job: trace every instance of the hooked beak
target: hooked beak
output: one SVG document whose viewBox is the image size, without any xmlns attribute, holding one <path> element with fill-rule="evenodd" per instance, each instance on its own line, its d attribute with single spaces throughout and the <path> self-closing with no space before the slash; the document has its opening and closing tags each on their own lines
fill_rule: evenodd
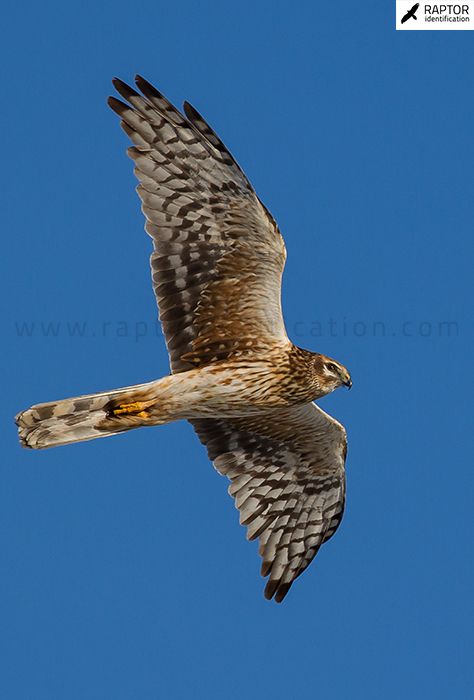
<svg viewBox="0 0 474 700">
<path fill-rule="evenodd" d="M 343 384 L 348 387 L 349 391 L 351 389 L 352 385 L 352 381 L 350 376 L 347 372 L 344 377 Z"/>
</svg>

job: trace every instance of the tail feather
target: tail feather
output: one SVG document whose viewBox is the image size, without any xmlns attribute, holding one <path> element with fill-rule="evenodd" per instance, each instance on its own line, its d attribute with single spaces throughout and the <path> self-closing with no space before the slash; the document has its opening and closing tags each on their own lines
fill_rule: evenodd
<svg viewBox="0 0 474 700">
<path fill-rule="evenodd" d="M 35 405 L 29 409 L 18 414 L 15 421 L 19 429 L 19 439 L 23 447 L 34 449 L 41 449 L 104 437 L 122 432 L 148 424 L 145 409 L 156 402 L 150 399 L 150 390 L 155 382 L 120 389 Z"/>
</svg>

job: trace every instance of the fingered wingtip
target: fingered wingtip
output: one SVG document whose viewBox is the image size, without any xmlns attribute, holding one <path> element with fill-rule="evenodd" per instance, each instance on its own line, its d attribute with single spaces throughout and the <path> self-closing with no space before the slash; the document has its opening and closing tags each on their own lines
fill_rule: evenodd
<svg viewBox="0 0 474 700">
<path fill-rule="evenodd" d="M 292 585 L 293 581 L 284 583 L 280 580 L 273 579 L 269 579 L 264 590 L 264 596 L 266 600 L 270 600 L 273 598 L 276 603 L 281 603 L 286 596 L 288 592 Z"/>
<path fill-rule="evenodd" d="M 137 73 L 135 76 L 135 83 L 137 87 L 146 99 L 153 101 L 153 98 L 160 100 L 164 100 L 168 102 L 162 93 L 156 89 L 153 85 L 144 78 Z"/>
</svg>

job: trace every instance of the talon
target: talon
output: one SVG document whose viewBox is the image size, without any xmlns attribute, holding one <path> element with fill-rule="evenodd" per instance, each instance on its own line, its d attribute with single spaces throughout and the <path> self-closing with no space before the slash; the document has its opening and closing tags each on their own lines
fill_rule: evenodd
<svg viewBox="0 0 474 700">
<path fill-rule="evenodd" d="M 149 416 L 146 412 L 146 409 L 155 403 L 154 399 L 149 401 L 141 402 L 137 402 L 126 404 L 119 405 L 119 407 L 110 411 L 111 415 L 131 414 L 139 416 L 145 418 Z"/>
</svg>

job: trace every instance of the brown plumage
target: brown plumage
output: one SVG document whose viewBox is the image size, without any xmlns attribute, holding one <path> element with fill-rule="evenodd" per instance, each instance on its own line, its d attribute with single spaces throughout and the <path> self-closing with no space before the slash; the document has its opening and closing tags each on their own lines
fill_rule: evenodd
<svg viewBox="0 0 474 700">
<path fill-rule="evenodd" d="M 297 348 L 288 340 L 282 317 L 280 299 L 281 278 L 286 256 L 285 245 L 274 219 L 260 201 L 239 166 L 211 128 L 189 104 L 184 104 L 185 117 L 145 80 L 137 76 L 136 83 L 143 96 L 119 80 L 113 80 L 118 93 L 130 104 L 109 97 L 109 105 L 122 119 L 121 126 L 135 145 L 127 150 L 134 163 L 148 231 L 155 245 L 151 260 L 153 283 L 171 363 L 171 374 L 154 382 L 35 406 L 16 416 L 22 446 L 39 449 L 102 437 L 143 426 L 158 425 L 182 419 L 189 419 L 218 471 L 232 481 L 229 490 L 241 513 L 240 522 L 248 527 L 248 539 L 259 538 L 263 576 L 269 576 L 264 596 L 281 602 L 296 577 L 309 565 L 320 547 L 336 530 L 343 515 L 345 494 L 344 464 L 347 446 L 344 428 L 312 402 L 343 385 L 352 386 L 346 367 L 325 356 Z"/>
</svg>

